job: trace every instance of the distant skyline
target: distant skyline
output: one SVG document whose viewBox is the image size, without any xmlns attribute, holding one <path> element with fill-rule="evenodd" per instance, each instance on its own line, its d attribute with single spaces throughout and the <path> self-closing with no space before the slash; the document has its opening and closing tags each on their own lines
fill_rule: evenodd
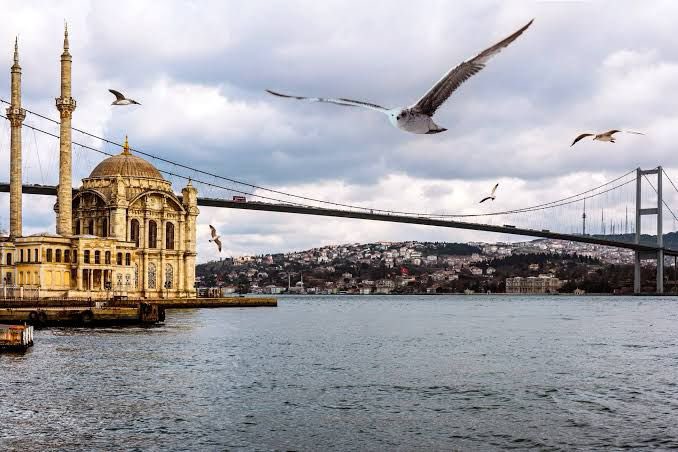
<svg viewBox="0 0 678 452">
<path fill-rule="evenodd" d="M 382 1 L 366 3 L 293 1 L 284 3 L 186 2 L 98 2 L 84 0 L 68 2 L 26 1 L 3 4 L 4 27 L 0 31 L 0 95 L 7 100 L 14 36 L 19 35 L 24 107 L 58 118 L 53 99 L 58 95 L 59 67 L 64 18 L 68 21 L 73 65 L 74 126 L 121 142 L 127 134 L 133 148 L 259 185 L 342 203 L 427 212 L 468 213 L 520 207 L 561 198 L 620 175 L 632 168 L 664 165 L 670 175 L 678 175 L 674 135 L 678 118 L 673 97 L 678 90 L 678 55 L 674 33 L 677 2 L 654 1 L 651 8 L 638 2 L 506 2 Z M 386 241 L 506 241 L 505 235 L 361 221 L 202 208 L 199 219 L 198 240 L 199 263 L 220 258 L 209 239 L 209 223 L 223 236 L 223 257 L 307 249 L 328 244 Z M 296 94 L 347 97 L 374 101 L 389 106 L 411 104 L 446 71 L 534 18 L 534 26 L 466 83 L 438 110 L 435 121 L 449 131 L 431 136 L 406 135 L 392 128 L 384 117 L 355 109 L 287 101 L 265 94 L 267 88 Z M 57 142 L 24 131 L 25 182 L 56 184 Z M 24 203 L 24 233 L 54 231 L 53 198 L 27 197 Z M 578 133 L 613 128 L 644 131 L 646 136 L 625 135 L 615 144 L 582 141 L 573 148 L 568 147 Z M 74 148 L 74 181 L 86 176 L 103 157 Z M 0 179 L 8 180 L 8 123 L 0 124 Z M 112 107 L 111 87 L 141 102 L 141 107 Z M 0 194 L 0 224 L 8 227 L 8 194 Z M 476 204 L 499 181 L 500 187 L 491 206 Z M 678 201 L 675 191 L 664 191 L 668 202 Z M 96 146 L 100 143 L 74 135 L 74 139 Z M 176 181 L 173 189 L 178 192 L 185 181 Z M 25 123 L 44 125 L 29 116 Z M 104 146 L 105 152 L 120 152 L 114 147 Z"/>
</svg>

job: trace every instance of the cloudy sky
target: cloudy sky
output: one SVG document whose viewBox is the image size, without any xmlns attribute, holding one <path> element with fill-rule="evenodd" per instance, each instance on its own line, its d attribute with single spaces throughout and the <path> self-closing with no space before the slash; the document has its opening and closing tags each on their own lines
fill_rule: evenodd
<svg viewBox="0 0 678 452">
<path fill-rule="evenodd" d="M 24 0 L 3 5 L 3 26 L 0 33 L 0 68 L 6 68 L 0 96 L 8 100 L 13 37 L 19 35 L 25 107 L 58 118 L 53 99 L 59 94 L 59 67 L 64 19 L 68 20 L 74 73 L 73 95 L 78 102 L 73 125 L 121 142 L 128 134 L 132 147 L 217 174 L 262 186 L 342 203 L 419 212 L 465 213 L 515 208 L 561 198 L 620 175 L 636 167 L 665 166 L 668 173 L 678 175 L 675 134 L 678 129 L 678 53 L 674 32 L 678 6 L 674 1 L 637 2 L 499 1 L 290 1 L 282 2 L 166 1 L 85 1 L 61 2 Z M 199 233 L 207 236 L 207 224 L 215 224 L 225 238 L 224 256 L 304 249 L 325 244 L 387 240 L 508 240 L 507 236 L 382 223 L 202 208 Z M 410 135 L 392 128 L 385 117 L 369 111 L 274 98 L 263 91 L 267 88 L 293 93 L 362 99 L 390 107 L 413 103 L 447 70 L 536 18 L 528 31 L 465 84 L 437 111 L 436 122 L 449 130 L 437 135 Z M 25 131 L 24 144 L 26 181 L 56 184 L 57 142 Z M 54 229 L 51 198 L 25 197 L 25 233 Z M 569 143 L 581 131 L 602 131 L 612 128 L 643 130 L 647 136 L 623 135 L 616 144 L 585 141 L 570 149 Z M 74 175 L 85 177 L 102 156 L 74 148 Z M 117 88 L 143 103 L 142 107 L 112 108 L 108 88 Z M 8 180 L 8 125 L 0 125 L 0 177 Z M 494 206 L 476 205 L 497 181 L 501 184 Z M 231 184 L 154 162 L 160 168 L 226 186 Z M 117 154 L 118 149 L 75 134 L 74 140 Z M 0 226 L 8 227 L 8 197 L 0 194 Z M 218 256 L 205 241 L 199 247 L 201 262 Z M 54 132 L 54 127 L 30 115 L 25 121 Z M 203 196 L 233 196 L 225 190 L 202 189 Z M 186 183 L 176 178 L 175 191 Z M 675 190 L 666 196 L 678 202 Z M 617 214 L 625 203 L 619 196 Z"/>
</svg>

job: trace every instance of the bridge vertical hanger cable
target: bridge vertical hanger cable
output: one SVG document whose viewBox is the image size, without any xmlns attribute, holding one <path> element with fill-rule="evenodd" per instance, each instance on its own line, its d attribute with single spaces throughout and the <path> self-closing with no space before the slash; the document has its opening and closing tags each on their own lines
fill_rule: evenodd
<svg viewBox="0 0 678 452">
<path fill-rule="evenodd" d="M 44 186 L 45 182 L 45 179 L 44 174 L 42 168 L 41 160 L 39 151 L 39 147 L 37 143 L 37 140 L 35 130 L 33 130 L 33 136 L 35 147 L 36 156 L 38 161 L 39 170 L 41 178 L 42 183 Z"/>
<path fill-rule="evenodd" d="M 23 180 L 30 180 L 29 177 L 30 177 L 28 172 L 30 167 L 29 162 L 30 156 L 32 155 L 31 150 L 32 145 L 29 140 L 25 140 L 25 136 L 22 136 L 22 153 L 21 164 L 22 176 Z"/>
</svg>

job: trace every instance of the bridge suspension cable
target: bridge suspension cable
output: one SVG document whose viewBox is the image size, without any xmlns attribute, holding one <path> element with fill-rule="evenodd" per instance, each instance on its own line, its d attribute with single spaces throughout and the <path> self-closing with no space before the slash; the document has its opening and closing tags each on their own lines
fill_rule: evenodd
<svg viewBox="0 0 678 452">
<path fill-rule="evenodd" d="M 674 220 L 678 220 L 678 218 L 671 208 L 663 198 L 662 202 L 671 214 L 673 216 Z M 658 191 L 647 176 L 645 174 L 644 177 L 647 181 L 656 194 L 658 195 Z"/>
<path fill-rule="evenodd" d="M 360 210 L 368 212 L 436 218 L 447 218 L 451 219 L 468 218 L 479 218 L 539 211 L 571 204 L 602 195 L 633 182 L 633 179 L 600 192 L 595 192 L 616 182 L 634 173 L 635 169 L 612 180 L 598 186 L 564 198 L 523 208 L 475 214 L 445 214 L 399 211 L 339 203 L 300 195 L 273 189 L 230 178 L 195 168 L 133 148 L 132 150 L 141 155 L 181 168 L 239 185 L 300 200 L 313 202 L 321 204 Z M 310 206 L 305 204 L 263 195 L 224 186 L 165 170 L 159 170 L 164 174 L 185 179 L 189 179 L 207 186 L 230 191 L 236 193 L 276 202 L 301 206 Z M 78 128 L 72 127 L 74 131 L 109 144 L 123 148 L 123 144 L 104 138 Z M 74 145 L 109 156 L 114 154 L 73 141 Z M 22 126 L 59 139 L 59 136 L 55 134 L 25 123 Z M 60 124 L 60 122 L 42 114 L 26 109 L 26 112 L 38 117 L 56 124 Z M 6 100 L 0 98 L 0 102 L 10 105 Z M 588 196 L 582 196 L 590 193 L 592 194 Z M 7 118 L 3 114 L 0 117 Z"/>
<path fill-rule="evenodd" d="M 170 176 L 178 177 L 183 179 L 190 180 L 206 185 L 242 194 L 278 202 L 282 203 L 306 207 L 305 205 L 265 196 L 238 190 L 230 187 L 226 187 L 214 184 L 187 176 L 170 172 L 166 170 L 159 169 L 160 172 Z M 114 154 L 74 141 L 72 141 L 72 145 L 108 156 L 113 156 Z M 60 138 L 58 135 L 28 124 L 23 124 L 23 126 L 55 138 Z M 0 114 L 0 117 L 7 119 L 5 115 Z"/>
<path fill-rule="evenodd" d="M 667 178 L 674 189 L 678 194 L 678 188 L 674 183 L 672 179 L 664 169 L 663 167 L 662 170 L 664 174 Z"/>
</svg>

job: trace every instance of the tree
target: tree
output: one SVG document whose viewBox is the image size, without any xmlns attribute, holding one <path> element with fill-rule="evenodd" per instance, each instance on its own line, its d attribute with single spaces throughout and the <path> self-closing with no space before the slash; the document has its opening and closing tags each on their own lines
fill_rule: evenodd
<svg viewBox="0 0 678 452">
<path fill-rule="evenodd" d="M 246 276 L 244 274 L 239 276 L 237 280 L 238 290 L 237 290 L 240 295 L 243 295 L 249 293 L 250 289 L 250 283 Z"/>
</svg>

